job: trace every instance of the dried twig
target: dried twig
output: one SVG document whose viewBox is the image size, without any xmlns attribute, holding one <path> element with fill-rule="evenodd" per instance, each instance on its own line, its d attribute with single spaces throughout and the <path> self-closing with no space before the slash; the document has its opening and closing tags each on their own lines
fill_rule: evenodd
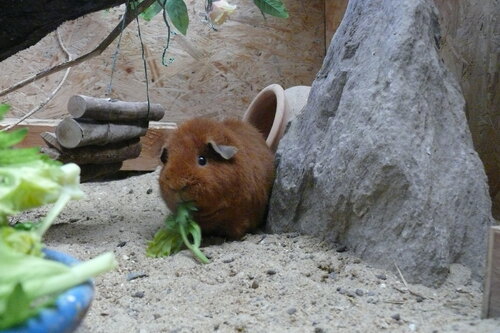
<svg viewBox="0 0 500 333">
<path fill-rule="evenodd" d="M 406 288 L 406 289 L 410 290 L 409 289 L 408 285 L 397 264 L 395 262 L 394 264 L 399 274 L 402 281 Z"/>
<path fill-rule="evenodd" d="M 425 297 L 418 293 L 411 290 L 408 285 L 401 271 L 396 263 L 394 263 L 395 266 L 405 287 L 406 289 L 411 295 L 425 299 Z M 393 286 L 393 288 L 401 292 L 403 292 L 402 290 L 397 288 Z"/>
<path fill-rule="evenodd" d="M 30 117 L 37 112 L 42 109 L 51 101 L 61 88 L 66 80 L 70 72 L 71 68 L 67 68 L 65 73 L 63 77 L 57 86 L 52 92 L 46 99 L 45 101 L 41 103 L 41 104 L 24 115 L 14 123 L 1 130 L 3 131 L 8 130 L 18 125 L 25 120 Z M 56 36 L 60 47 L 66 54 L 68 61 L 73 60 L 71 55 L 63 43 L 58 29 L 56 31 Z"/>
<path fill-rule="evenodd" d="M 121 32 L 123 27 L 127 26 L 143 11 L 157 0 L 145 0 L 139 4 L 135 10 L 127 10 L 121 21 L 117 25 L 105 39 L 93 50 L 73 60 L 65 62 L 38 73 L 0 92 L 0 97 L 6 95 L 35 81 L 52 74 L 81 63 L 93 57 L 101 54 L 116 38 Z"/>
</svg>

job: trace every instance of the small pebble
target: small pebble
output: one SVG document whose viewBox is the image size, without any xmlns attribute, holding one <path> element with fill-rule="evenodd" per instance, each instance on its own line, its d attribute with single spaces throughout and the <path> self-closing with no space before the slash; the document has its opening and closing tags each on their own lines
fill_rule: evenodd
<svg viewBox="0 0 500 333">
<path fill-rule="evenodd" d="M 338 286 L 337 291 L 338 293 L 342 295 L 346 294 L 347 291 L 343 288 L 339 287 Z"/>
<path fill-rule="evenodd" d="M 347 246 L 343 245 L 340 246 L 339 245 L 336 249 L 336 252 L 341 253 L 345 252 L 346 250 L 347 252 Z"/>
<path fill-rule="evenodd" d="M 257 289 L 259 287 L 259 283 L 258 282 L 254 280 L 251 285 L 252 290 L 253 289 Z"/>
<path fill-rule="evenodd" d="M 155 313 L 154 315 L 153 313 L 153 318 L 156 320 L 160 318 L 162 316 L 159 314 Z"/>
<path fill-rule="evenodd" d="M 371 291 L 369 291 L 365 294 L 368 296 L 375 296 L 376 295 L 375 292 Z"/>
<path fill-rule="evenodd" d="M 125 246 L 127 242 L 126 241 L 122 241 L 118 243 L 117 246 L 118 247 L 124 247 Z"/>
<path fill-rule="evenodd" d="M 287 310 L 287 312 L 290 316 L 291 315 L 295 314 L 297 312 L 296 308 L 292 308 L 294 307 L 290 308 Z"/>
<path fill-rule="evenodd" d="M 223 261 L 221 262 L 226 263 L 230 263 L 234 261 L 236 259 L 232 258 L 226 258 L 228 259 L 223 259 Z"/>
<path fill-rule="evenodd" d="M 127 281 L 130 281 L 135 279 L 148 277 L 149 275 L 145 273 L 141 272 L 133 272 L 128 274 L 127 275 Z"/>
<path fill-rule="evenodd" d="M 424 301 L 424 297 L 420 296 L 417 296 L 416 298 L 416 302 L 418 302 L 419 303 Z"/>
<path fill-rule="evenodd" d="M 399 321 L 401 318 L 399 314 L 397 313 L 392 315 L 391 314 L 391 318 L 397 321 Z"/>
<path fill-rule="evenodd" d="M 265 272 L 269 275 L 275 275 L 277 273 L 276 270 L 272 269 L 270 269 Z"/>
<path fill-rule="evenodd" d="M 152 187 L 151 189 L 150 187 L 148 190 L 147 188 L 146 194 L 151 194 L 153 191 Z"/>
<path fill-rule="evenodd" d="M 362 296 L 364 295 L 364 291 L 360 289 L 356 289 L 355 292 L 356 295 L 358 296 Z"/>
<path fill-rule="evenodd" d="M 139 298 L 143 298 L 145 294 L 145 292 L 143 291 L 137 291 L 139 292 L 134 292 L 136 293 L 132 294 L 132 297 Z"/>
<path fill-rule="evenodd" d="M 378 279 L 383 280 L 387 280 L 387 278 L 385 274 L 378 274 L 376 275 L 375 275 Z"/>
<path fill-rule="evenodd" d="M 133 194 L 134 193 L 133 189 L 130 189 L 128 193 L 129 194 Z"/>
<path fill-rule="evenodd" d="M 324 333 L 325 332 L 322 328 L 318 327 L 316 327 L 314 331 L 314 333 Z"/>
<path fill-rule="evenodd" d="M 348 297 L 355 298 L 356 296 L 357 295 L 353 292 L 352 291 L 348 291 L 346 294 Z"/>
</svg>

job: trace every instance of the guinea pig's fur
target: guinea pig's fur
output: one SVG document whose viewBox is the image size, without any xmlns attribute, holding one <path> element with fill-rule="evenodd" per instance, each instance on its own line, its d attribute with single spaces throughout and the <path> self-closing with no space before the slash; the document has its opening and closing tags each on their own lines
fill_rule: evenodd
<svg viewBox="0 0 500 333">
<path fill-rule="evenodd" d="M 203 233 L 222 236 L 232 239 L 239 239 L 246 233 L 258 227 L 263 221 L 274 177 L 274 155 L 268 147 L 262 134 L 250 124 L 234 119 L 230 119 L 220 122 L 204 118 L 194 118 L 184 123 L 169 136 L 162 154 L 163 167 L 161 171 L 159 180 L 162 196 L 171 211 L 175 211 L 177 204 L 182 201 L 193 201 L 198 210 L 193 215 L 194 220 L 200 225 Z"/>
</svg>

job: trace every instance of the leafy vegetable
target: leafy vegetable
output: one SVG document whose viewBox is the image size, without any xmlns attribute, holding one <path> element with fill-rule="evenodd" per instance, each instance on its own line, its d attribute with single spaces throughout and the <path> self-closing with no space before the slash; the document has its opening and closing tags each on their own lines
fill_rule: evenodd
<svg viewBox="0 0 500 333">
<path fill-rule="evenodd" d="M 19 324 L 35 314 L 46 305 L 51 304 L 57 295 L 67 289 L 83 282 L 96 275 L 114 268 L 117 264 L 113 254 L 107 253 L 90 260 L 71 267 L 55 261 L 44 259 L 42 252 L 42 237 L 69 200 L 84 197 L 79 187 L 80 168 L 75 164 L 63 165 L 44 156 L 35 148 L 16 149 L 11 146 L 22 141 L 26 134 L 26 130 L 17 130 L 12 132 L 0 132 L 0 281 L 0 330 Z M 13 227 L 8 225 L 8 217 L 28 209 L 41 206 L 50 203 L 55 203 L 41 223 L 30 223 L 22 227 Z M 0 120 L 8 110 L 8 106 L 0 103 Z"/>
<path fill-rule="evenodd" d="M 253 0 L 255 4 L 262 12 L 263 13 L 267 14 L 281 18 L 288 18 L 289 16 L 288 12 L 285 7 L 281 0 Z"/>
<path fill-rule="evenodd" d="M 147 255 L 151 257 L 158 257 L 167 256 L 179 252 L 182 248 L 183 243 L 191 251 L 200 262 L 205 263 L 210 262 L 200 249 L 201 241 L 201 230 L 199 226 L 191 217 L 191 212 L 197 210 L 192 202 L 184 202 L 179 204 L 175 213 L 168 216 L 163 227 L 156 233 L 152 241 L 148 242 Z M 192 238 L 193 242 L 190 241 L 189 236 Z"/>
<path fill-rule="evenodd" d="M 22 253 L 10 247 L 0 237 L 0 256 L 2 260 L 0 264 L 2 273 L 0 277 L 0 329 L 4 329 L 21 323 L 38 312 L 43 307 L 52 302 L 58 294 L 65 290 L 81 283 L 96 275 L 108 271 L 116 266 L 116 261 L 112 253 L 106 253 L 85 262 L 70 267 L 58 262 Z M 11 227 L 1 227 L 0 229 L 6 229 Z M 40 299 L 42 303 L 38 304 Z"/>
</svg>

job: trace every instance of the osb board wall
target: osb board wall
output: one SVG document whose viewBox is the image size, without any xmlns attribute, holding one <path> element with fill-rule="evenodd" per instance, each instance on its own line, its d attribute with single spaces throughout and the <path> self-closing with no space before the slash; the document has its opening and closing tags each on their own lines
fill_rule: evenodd
<svg viewBox="0 0 500 333">
<path fill-rule="evenodd" d="M 332 38 L 335 32 L 340 24 L 342 20 L 348 4 L 348 0 L 325 0 L 325 35 L 326 49 L 328 49 Z"/>
<path fill-rule="evenodd" d="M 324 55 L 324 0 L 303 1 L 299 0 L 284 0 L 291 17 L 285 20 L 268 16 L 265 21 L 251 0 L 233 0 L 238 9 L 218 31 L 211 30 L 204 19 L 204 0 L 186 0 L 189 12 L 190 24 L 186 38 L 178 33 L 172 36 L 167 58 L 171 63 L 166 67 L 161 64 L 161 56 L 166 40 L 166 29 L 159 14 L 152 22 L 139 21 L 147 58 L 150 97 L 152 102 L 163 104 L 167 111 L 163 121 L 179 122 L 194 116 L 206 116 L 220 118 L 231 116 L 240 117 L 254 96 L 263 88 L 272 83 L 278 83 L 285 87 L 297 85 L 310 85 L 321 65 Z M 35 117 L 57 119 L 67 116 L 66 104 L 69 97 L 74 94 L 85 94 L 98 97 L 111 97 L 129 101 L 146 100 L 144 71 L 135 21 L 123 33 L 119 55 L 117 59 L 111 94 L 106 95 L 106 88 L 110 81 L 113 54 L 116 50 L 116 40 L 103 54 L 72 69 L 63 87 L 53 100 Z M 0 63 L 0 90 L 39 71 L 64 60 L 65 56 L 58 45 L 55 34 L 51 34 L 36 45 Z M 93 49 L 116 25 L 123 11 L 123 7 L 92 14 L 65 24 L 59 29 L 64 44 L 75 57 Z M 43 101 L 57 85 L 64 72 L 60 72 L 4 97 L 0 100 L 14 106 L 7 117 L 20 117 Z"/>
<path fill-rule="evenodd" d="M 499 82 L 500 66 L 500 7 L 497 1 L 467 0 L 434 0 L 440 12 L 441 34 L 441 55 L 448 68 L 453 72 L 460 83 L 467 105 L 467 116 L 475 147 L 483 162 L 488 178 L 493 204 L 494 216 L 500 220 L 500 86 Z"/>
</svg>

